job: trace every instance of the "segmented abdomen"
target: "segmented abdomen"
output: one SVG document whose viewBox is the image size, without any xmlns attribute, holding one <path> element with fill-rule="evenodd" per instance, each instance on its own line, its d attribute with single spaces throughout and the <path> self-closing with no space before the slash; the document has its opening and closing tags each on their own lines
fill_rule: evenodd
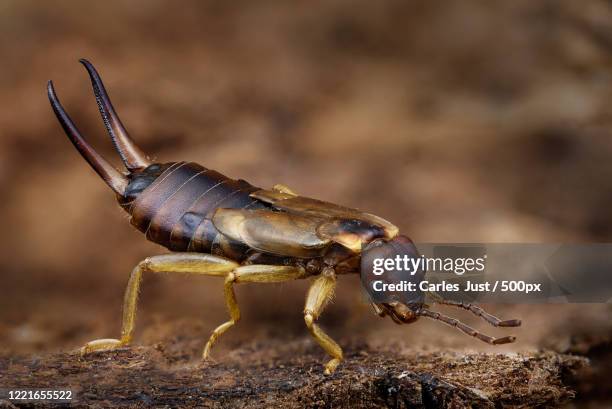
<svg viewBox="0 0 612 409">
<path fill-rule="evenodd" d="M 130 212 L 132 216 L 131 223 L 144 233 L 148 239 L 173 251 L 189 251 L 222 254 L 235 259 L 243 259 L 248 249 L 236 242 L 232 242 L 218 232 L 210 220 L 216 208 L 265 208 L 265 204 L 249 196 L 254 191 L 260 189 L 243 180 L 232 180 L 213 170 L 207 169 L 195 163 L 177 162 L 168 167 L 154 182 L 139 195 L 130 208 Z"/>
</svg>

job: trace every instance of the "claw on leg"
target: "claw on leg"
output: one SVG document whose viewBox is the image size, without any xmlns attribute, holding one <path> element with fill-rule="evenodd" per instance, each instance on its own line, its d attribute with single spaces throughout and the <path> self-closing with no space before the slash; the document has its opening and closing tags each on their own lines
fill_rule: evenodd
<svg viewBox="0 0 612 409">
<path fill-rule="evenodd" d="M 325 365 L 324 374 L 326 375 L 330 375 L 335 371 L 337 367 L 341 362 L 341 358 L 335 358 L 328 361 Z"/>
<path fill-rule="evenodd" d="M 129 341 L 124 341 L 117 339 L 98 339 L 89 342 L 83 346 L 80 350 L 81 355 L 84 355 L 99 351 L 108 351 L 116 349 L 126 345 L 128 345 Z"/>
<path fill-rule="evenodd" d="M 314 323 L 314 319 L 311 312 L 305 312 L 305 322 L 307 327 L 319 345 L 333 358 L 324 365 L 324 374 L 328 375 L 332 374 L 340 363 L 343 357 L 343 352 L 339 345 L 325 333 L 321 329 L 318 325 Z"/>
<path fill-rule="evenodd" d="M 203 351 L 202 358 L 207 361 L 210 357 L 210 353 L 212 348 L 216 342 L 219 337 L 224 333 L 232 326 L 237 322 L 231 320 L 224 323 L 219 326 L 214 330 L 206 344 Z"/>
</svg>

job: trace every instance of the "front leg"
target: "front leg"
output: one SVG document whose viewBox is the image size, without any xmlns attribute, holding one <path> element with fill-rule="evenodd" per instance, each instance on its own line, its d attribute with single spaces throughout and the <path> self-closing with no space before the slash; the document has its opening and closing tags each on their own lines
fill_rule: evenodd
<svg viewBox="0 0 612 409">
<path fill-rule="evenodd" d="M 304 312 L 304 319 L 307 327 L 319 345 L 333 358 L 325 364 L 325 374 L 332 374 L 343 358 L 343 353 L 341 347 L 322 330 L 315 322 L 318 318 L 329 301 L 332 298 L 336 283 L 335 271 L 331 268 L 326 268 L 319 277 L 315 279 L 308 291 Z"/>
<path fill-rule="evenodd" d="M 81 349 L 81 354 L 104 350 L 110 350 L 127 345 L 131 342 L 135 323 L 138 295 L 143 273 L 147 272 L 160 273 L 175 273 L 192 274 L 224 277 L 238 266 L 238 263 L 228 259 L 208 254 L 194 253 L 176 253 L 151 257 L 140 262 L 131 273 L 125 293 L 124 300 L 121 339 L 100 339 L 89 342 Z"/>
</svg>

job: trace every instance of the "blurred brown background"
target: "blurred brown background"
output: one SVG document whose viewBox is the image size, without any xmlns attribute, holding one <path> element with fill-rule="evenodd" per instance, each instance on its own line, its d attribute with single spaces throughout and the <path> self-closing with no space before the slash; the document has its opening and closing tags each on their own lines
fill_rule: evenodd
<svg viewBox="0 0 612 409">
<path fill-rule="evenodd" d="M 606 1 L 418 2 L 393 1 L 231 2 L 216 1 L 44 2 L 4 0 L 0 5 L 0 228 L 0 348 L 6 353 L 73 349 L 96 337 L 118 337 L 123 289 L 132 268 L 142 258 L 166 251 L 150 243 L 129 225 L 113 195 L 68 143 L 50 109 L 45 90 L 47 79 L 53 79 L 60 98 L 83 132 L 105 157 L 118 161 L 99 118 L 86 73 L 76 60 L 85 56 L 96 65 L 126 126 L 145 151 L 161 160 L 191 160 L 266 188 L 280 182 L 303 194 L 364 209 L 389 219 L 419 242 L 571 242 L 612 241 L 612 4 Z M 211 329 L 226 318 L 220 281 L 206 278 L 146 276 L 141 297 L 136 342 L 162 342 L 165 336 L 192 337 L 202 346 Z M 487 348 L 451 329 L 426 321 L 402 328 L 375 317 L 361 301 L 357 277 L 342 277 L 335 302 L 321 321 L 338 338 L 355 336 L 374 342 L 405 342 L 415 347 Z M 611 331 L 611 308 L 601 305 L 551 305 L 547 306 L 491 306 L 492 312 L 524 319 L 517 343 L 499 351 L 552 347 L 564 351 L 578 338 L 598 339 Z M 305 335 L 301 311 L 307 283 L 293 283 L 281 286 L 242 286 L 237 290 L 245 319 L 220 343 L 219 354 L 246 339 Z M 470 323 L 483 325 L 469 316 L 452 311 Z"/>
</svg>

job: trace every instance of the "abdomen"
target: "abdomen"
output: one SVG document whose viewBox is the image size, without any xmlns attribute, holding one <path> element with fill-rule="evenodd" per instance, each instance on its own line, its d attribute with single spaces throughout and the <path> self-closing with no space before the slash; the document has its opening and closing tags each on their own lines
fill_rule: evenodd
<svg viewBox="0 0 612 409">
<path fill-rule="evenodd" d="M 233 180 L 213 170 L 207 169 L 195 163 L 178 162 L 171 165 L 135 199 L 128 210 L 132 216 L 131 223 L 146 235 L 148 239 L 173 251 L 187 251 L 211 253 L 222 255 L 238 260 L 246 257 L 248 249 L 238 243 L 230 241 L 216 230 L 211 221 L 211 217 L 217 208 L 247 208 L 251 209 L 264 208 L 265 204 L 249 196 L 254 191 L 260 189 L 243 180 Z"/>
</svg>

